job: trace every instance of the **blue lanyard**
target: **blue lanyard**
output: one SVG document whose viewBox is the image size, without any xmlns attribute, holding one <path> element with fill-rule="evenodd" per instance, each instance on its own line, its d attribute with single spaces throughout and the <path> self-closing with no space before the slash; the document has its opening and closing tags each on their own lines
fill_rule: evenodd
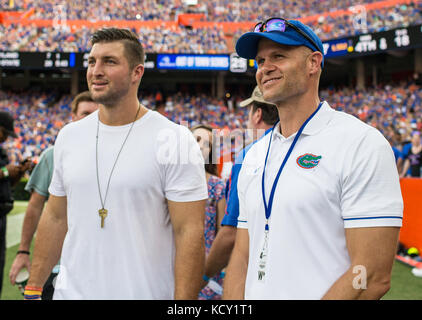
<svg viewBox="0 0 422 320">
<path fill-rule="evenodd" d="M 268 222 L 271 215 L 273 201 L 276 187 L 280 176 L 283 169 L 293 150 L 301 134 L 307 124 L 321 108 L 323 102 L 320 102 L 318 107 L 308 118 L 302 125 L 298 131 L 284 159 L 280 167 L 272 187 L 269 200 L 267 205 L 265 194 L 265 182 L 264 184 L 265 176 L 265 171 L 270 150 L 273 134 L 275 127 L 278 123 L 274 127 L 271 133 L 269 144 L 265 160 L 263 172 L 262 177 L 262 193 L 265 210 L 266 221 L 265 230 L 269 232 L 269 227 Z"/>
</svg>

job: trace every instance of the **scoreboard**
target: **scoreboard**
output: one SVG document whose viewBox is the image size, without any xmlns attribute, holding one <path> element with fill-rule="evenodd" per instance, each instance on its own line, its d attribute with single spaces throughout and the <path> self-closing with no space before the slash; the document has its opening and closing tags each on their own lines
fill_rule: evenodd
<svg viewBox="0 0 422 320">
<path fill-rule="evenodd" d="M 338 58 L 350 58 L 373 54 L 377 54 L 391 50 L 408 49 L 422 47 L 422 25 L 405 27 L 374 33 L 369 33 L 324 41 L 323 46 L 325 59 Z M 235 54 L 186 54 L 146 53 L 145 68 L 156 71 L 161 70 L 229 70 L 236 73 L 251 71 L 256 68 L 254 60 L 247 60 L 239 57 Z M 0 51 L 0 68 L 35 69 L 41 70 L 68 69 L 86 69 L 88 65 L 87 61 L 89 53 L 83 52 L 28 52 Z"/>
<path fill-rule="evenodd" d="M 0 67 L 5 68 L 37 69 L 47 69 L 70 68 L 76 67 L 75 60 L 77 53 L 55 52 L 0 52 Z"/>
<path fill-rule="evenodd" d="M 36 69 L 41 70 L 64 69 L 86 69 L 88 66 L 88 59 L 89 53 L 83 52 L 18 52 L 12 51 L 8 52 L 0 51 L 0 68 Z M 145 62 L 145 68 L 154 68 L 155 66 L 154 61 L 156 54 L 147 54 Z"/>
<path fill-rule="evenodd" d="M 363 34 L 356 36 L 332 40 L 324 42 L 323 45 L 325 58 L 346 57 L 353 57 L 384 52 L 388 50 L 409 49 L 422 46 L 422 25 L 403 28 L 399 28 L 387 31 Z"/>
</svg>

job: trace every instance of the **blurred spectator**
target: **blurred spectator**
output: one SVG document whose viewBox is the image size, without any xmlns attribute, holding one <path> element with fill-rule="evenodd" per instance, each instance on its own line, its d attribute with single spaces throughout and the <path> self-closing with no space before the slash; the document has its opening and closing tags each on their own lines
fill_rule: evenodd
<svg viewBox="0 0 422 320">
<path fill-rule="evenodd" d="M 221 222 L 224 216 L 226 203 L 224 195 L 225 183 L 222 179 L 218 177 L 217 166 L 213 161 L 213 145 L 214 141 L 212 131 L 214 130 L 209 126 L 203 125 L 194 126 L 191 130 L 200 147 L 203 156 L 205 161 L 205 170 L 208 188 L 208 199 L 206 204 L 204 233 L 206 258 L 208 258 L 211 247 L 221 226 Z M 206 286 L 200 291 L 198 298 L 200 300 L 220 300 L 222 293 L 223 275 L 221 272 L 211 279 L 205 277 Z"/>
<path fill-rule="evenodd" d="M 422 157 L 422 148 L 420 132 L 416 130 L 412 135 L 411 146 L 409 150 L 405 156 L 404 154 L 405 160 L 404 164 L 401 176 L 402 177 L 408 176 L 413 177 L 421 177 Z M 408 172 L 409 168 L 411 170 Z"/>
</svg>

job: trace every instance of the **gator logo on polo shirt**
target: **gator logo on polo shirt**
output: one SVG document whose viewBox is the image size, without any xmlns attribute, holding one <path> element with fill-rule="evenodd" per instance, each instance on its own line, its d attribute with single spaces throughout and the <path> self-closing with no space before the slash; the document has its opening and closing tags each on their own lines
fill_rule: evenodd
<svg viewBox="0 0 422 320">
<path fill-rule="evenodd" d="M 310 169 L 316 167 L 319 163 L 322 157 L 323 156 L 318 156 L 308 153 L 307 153 L 298 157 L 296 161 L 298 165 L 302 168 L 306 169 Z"/>
</svg>

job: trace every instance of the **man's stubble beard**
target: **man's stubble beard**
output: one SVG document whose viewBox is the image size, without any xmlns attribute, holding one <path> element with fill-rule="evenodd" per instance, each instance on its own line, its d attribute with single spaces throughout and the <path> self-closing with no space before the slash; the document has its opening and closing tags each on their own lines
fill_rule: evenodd
<svg viewBox="0 0 422 320">
<path fill-rule="evenodd" d="M 91 95 L 94 102 L 101 104 L 105 107 L 108 108 L 113 108 L 123 97 L 127 95 L 130 89 L 129 87 L 129 83 L 128 83 L 124 85 L 119 89 L 111 90 L 105 93 L 101 93 L 97 96 L 95 93 L 91 92 Z"/>
<path fill-rule="evenodd" d="M 302 95 L 302 94 L 307 91 L 302 87 L 304 86 L 300 79 L 292 79 L 288 78 L 283 75 L 282 77 L 282 81 L 285 81 L 284 82 L 283 86 L 280 86 L 275 94 L 271 97 L 264 97 L 265 100 L 272 103 L 276 105 L 284 102 L 296 96 Z"/>
</svg>

